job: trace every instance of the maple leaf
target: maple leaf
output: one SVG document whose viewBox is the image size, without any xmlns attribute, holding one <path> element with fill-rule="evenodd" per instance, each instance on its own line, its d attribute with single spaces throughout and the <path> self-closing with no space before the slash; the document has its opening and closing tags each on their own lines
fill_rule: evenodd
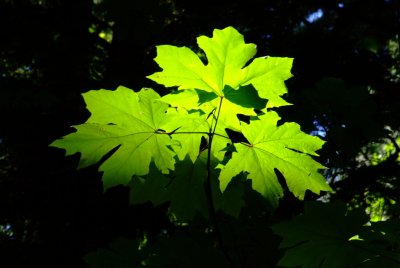
<svg viewBox="0 0 400 268">
<path fill-rule="evenodd" d="M 254 44 L 245 44 L 243 36 L 236 31 L 233 27 L 228 27 L 223 30 L 214 30 L 214 35 L 212 39 L 205 36 L 197 37 L 198 46 L 203 49 L 207 57 L 209 65 L 205 66 L 199 58 L 193 51 L 186 47 L 176 47 L 167 45 L 157 46 L 157 56 L 155 60 L 164 71 L 158 72 L 147 77 L 153 80 L 168 87 L 177 86 L 181 89 L 200 89 L 212 92 L 220 96 L 223 95 L 222 91 L 225 86 L 236 82 L 238 73 L 248 60 L 252 58 L 256 52 L 256 48 Z"/>
<path fill-rule="evenodd" d="M 318 170 L 325 167 L 312 159 L 310 155 L 318 155 L 314 152 L 319 149 L 324 142 L 317 137 L 314 137 L 302 132 L 296 123 L 286 123 L 277 127 L 277 123 L 280 118 L 275 112 L 267 112 L 265 115 L 259 116 L 259 120 L 251 120 L 250 124 L 242 123 L 242 133 L 251 144 L 238 143 L 234 143 L 236 151 L 232 153 L 232 157 L 226 165 L 219 165 L 221 172 L 220 176 L 221 190 L 225 189 L 227 185 L 233 177 L 241 172 L 248 172 L 248 179 L 252 179 L 252 187 L 270 201 L 273 205 L 277 205 L 278 199 L 283 195 L 283 191 L 274 170 L 276 168 L 282 173 L 286 180 L 289 190 L 298 198 L 303 199 L 306 190 L 308 189 L 316 193 L 331 190 Z"/>
<path fill-rule="evenodd" d="M 198 89 L 213 93 L 223 98 L 226 94 L 225 90 L 227 86 L 236 90 L 243 86 L 251 84 L 259 93 L 260 97 L 268 99 L 267 107 L 275 107 L 289 104 L 280 97 L 287 92 L 284 81 L 292 76 L 290 72 L 293 59 L 289 58 L 273 57 L 263 57 L 257 58 L 247 66 L 245 68 L 246 63 L 250 61 L 256 53 L 256 46 L 253 44 L 246 44 L 242 35 L 231 26 L 221 30 L 215 29 L 212 37 L 201 36 L 196 39 L 199 46 L 205 53 L 208 62 L 206 66 L 193 51 L 186 47 L 178 47 L 167 45 L 158 46 L 155 60 L 163 70 L 148 76 L 148 78 L 167 87 L 171 87 L 176 86 L 180 89 Z"/>
<path fill-rule="evenodd" d="M 67 156 L 80 152 L 81 156 L 79 169 L 99 162 L 105 154 L 118 147 L 116 151 L 101 165 L 99 170 L 104 172 L 103 181 L 105 188 L 120 184 L 127 184 L 133 175 L 144 175 L 148 173 L 150 162 L 154 161 L 156 166 L 165 174 L 174 169 L 175 160 L 174 159 L 175 153 L 167 147 L 174 144 L 170 137 L 159 131 L 164 128 L 167 117 L 165 113 L 169 105 L 155 100 L 161 97 L 151 89 L 143 89 L 137 93 L 125 87 L 120 87 L 114 91 L 103 90 L 91 91 L 83 94 L 87 107 L 92 114 L 86 123 L 74 127 L 78 131 L 53 142 L 50 146 L 66 149 Z"/>
</svg>

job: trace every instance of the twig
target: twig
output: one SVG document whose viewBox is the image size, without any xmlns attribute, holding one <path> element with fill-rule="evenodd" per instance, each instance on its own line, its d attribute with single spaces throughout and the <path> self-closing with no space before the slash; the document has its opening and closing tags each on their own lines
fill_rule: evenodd
<svg viewBox="0 0 400 268">
<path fill-rule="evenodd" d="M 210 211 L 210 217 L 212 222 L 212 226 L 214 227 L 218 242 L 223 253 L 230 265 L 235 268 L 237 267 L 235 263 L 226 250 L 217 219 L 213 196 L 211 169 L 211 152 L 213 137 L 215 132 L 219 117 L 223 99 L 221 96 L 218 112 L 215 121 L 214 128 L 210 127 L 210 133 L 208 133 L 209 140 L 208 144 L 207 167 L 206 193 L 207 193 Z"/>
</svg>

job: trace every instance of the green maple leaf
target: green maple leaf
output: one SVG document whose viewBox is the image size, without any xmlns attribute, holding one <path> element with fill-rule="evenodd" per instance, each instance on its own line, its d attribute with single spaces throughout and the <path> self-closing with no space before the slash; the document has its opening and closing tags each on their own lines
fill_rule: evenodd
<svg viewBox="0 0 400 268">
<path fill-rule="evenodd" d="M 279 199 L 283 194 L 283 190 L 274 171 L 275 167 L 282 173 L 286 180 L 289 189 L 297 197 L 302 199 L 307 189 L 319 194 L 321 190 L 327 191 L 331 190 L 318 170 L 325 168 L 320 164 L 312 159 L 310 155 L 318 155 L 314 152 L 322 147 L 323 141 L 316 137 L 301 132 L 299 125 L 295 123 L 286 123 L 277 127 L 277 123 L 280 118 L 275 112 L 267 112 L 265 115 L 259 116 L 259 120 L 251 120 L 250 124 L 242 123 L 242 132 L 251 144 L 235 143 L 236 152 L 232 152 L 232 157 L 225 166 L 219 165 L 221 169 L 220 180 L 222 191 L 227 185 L 233 177 L 241 172 L 248 172 L 248 179 L 252 179 L 252 187 L 266 198 L 273 204 L 276 205 Z"/>
<path fill-rule="evenodd" d="M 383 250 L 381 246 L 387 244 L 373 240 L 366 240 L 357 236 L 362 233 L 373 234 L 382 238 L 390 229 L 379 230 L 374 230 L 373 226 L 364 226 L 368 221 L 368 217 L 362 209 L 358 209 L 347 211 L 346 204 L 339 202 L 328 203 L 312 202 L 308 202 L 305 206 L 305 213 L 291 220 L 274 225 L 272 228 L 276 233 L 283 237 L 280 247 L 287 248 L 285 254 L 278 264 L 285 267 L 300 267 L 309 268 L 326 267 L 330 268 L 343 267 L 378 267 L 377 265 L 384 267 L 399 267 L 400 261 L 400 256 L 399 251 L 395 252 L 389 247 Z M 384 238 L 389 241 L 392 234 Z"/>
<path fill-rule="evenodd" d="M 256 54 L 256 48 L 254 44 L 245 44 L 242 35 L 237 32 L 234 28 L 229 27 L 222 30 L 214 30 L 214 35 L 212 39 L 205 36 L 200 36 L 197 40 L 199 47 L 203 49 L 206 54 L 209 63 L 206 67 L 195 52 L 186 47 L 177 47 L 166 45 L 157 47 L 157 56 L 155 60 L 163 70 L 148 77 L 149 78 L 168 87 L 177 86 L 181 89 L 200 89 L 216 93 L 218 95 L 223 95 L 222 91 L 225 86 L 236 82 L 237 78 L 237 74 L 246 63 L 250 59 Z"/>
<path fill-rule="evenodd" d="M 129 182 L 133 175 L 144 175 L 148 173 L 150 162 L 154 161 L 157 168 L 166 173 L 174 169 L 175 160 L 174 159 L 175 153 L 168 147 L 175 144 L 170 137 L 159 131 L 165 127 L 167 117 L 166 112 L 168 105 L 155 100 L 161 97 L 151 89 L 142 89 L 138 94 L 125 87 L 120 87 L 114 91 L 101 90 L 88 92 L 83 94 L 87 107 L 92 114 L 86 123 L 74 127 L 78 131 L 53 142 L 51 146 L 65 149 L 68 156 L 80 152 L 81 156 L 79 169 L 97 163 L 102 157 L 113 149 L 119 147 L 100 167 L 100 171 L 104 172 L 103 181 L 106 188 L 119 184 L 125 184 Z"/>
<path fill-rule="evenodd" d="M 228 27 L 222 30 L 214 30 L 213 37 L 200 36 L 197 40 L 198 45 L 205 52 L 208 62 L 206 66 L 193 51 L 186 47 L 178 47 L 167 45 L 157 46 L 157 56 L 155 60 L 163 70 L 147 77 L 158 83 L 170 87 L 176 86 L 180 89 L 198 89 L 213 93 L 223 98 L 227 92 L 224 92 L 227 86 L 236 90 L 243 86 L 252 84 L 259 93 L 260 97 L 268 99 L 267 107 L 274 107 L 289 104 L 280 97 L 287 92 L 284 81 L 292 76 L 290 72 L 293 59 L 289 58 L 273 57 L 263 57 L 257 58 L 245 68 L 246 63 L 250 61 L 256 53 L 256 46 L 253 44 L 246 44 L 242 35 L 232 27 Z"/>
</svg>

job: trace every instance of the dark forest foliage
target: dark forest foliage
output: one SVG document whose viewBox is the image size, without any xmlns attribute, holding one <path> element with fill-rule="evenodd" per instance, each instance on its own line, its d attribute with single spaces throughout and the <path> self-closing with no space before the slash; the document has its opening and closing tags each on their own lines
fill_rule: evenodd
<svg viewBox="0 0 400 268">
<path fill-rule="evenodd" d="M 12 267 L 40 266 L 45 267 L 87 267 L 89 262 L 94 267 L 138 267 L 145 264 L 151 267 L 275 267 L 278 263 L 289 266 L 320 267 L 375 267 L 384 263 L 389 267 L 397 267 L 399 259 L 399 198 L 400 56 L 399 52 L 400 4 L 395 0 L 301 1 L 183 1 L 179 0 L 149 1 L 108 0 L 52 1 L 41 0 L 21 1 L 3 0 L 0 4 L 0 113 L 0 246 L 1 266 Z M 70 126 L 80 124 L 90 117 L 80 93 L 102 88 L 114 89 L 121 85 L 136 89 L 149 86 L 164 95 L 170 92 L 145 77 L 160 70 L 155 61 L 157 44 L 188 46 L 203 57 L 195 42 L 198 35 L 211 36 L 214 28 L 221 29 L 231 25 L 239 30 L 249 43 L 257 44 L 258 56 L 266 55 L 294 58 L 293 77 L 286 82 L 289 93 L 283 98 L 294 105 L 275 108 L 284 121 L 297 122 L 304 132 L 321 137 L 326 143 L 319 152 L 319 162 L 328 167 L 323 174 L 334 191 L 320 196 L 307 192 L 305 202 L 298 200 L 287 190 L 277 209 L 271 210 L 260 196 L 245 188 L 245 203 L 238 220 L 222 212 L 215 214 L 221 229 L 217 235 L 200 215 L 189 225 L 175 223 L 168 213 L 168 204 L 132 204 L 129 187 L 117 186 L 104 191 L 98 165 L 76 170 L 80 155 L 65 158 L 63 151 L 47 146 L 55 139 L 71 132 Z M 322 249 L 321 243 L 331 243 L 333 247 Z M 298 248 L 284 249 L 308 240 Z M 311 259 L 308 252 L 318 252 L 318 256 Z M 324 233 L 324 239 L 315 234 Z"/>
</svg>

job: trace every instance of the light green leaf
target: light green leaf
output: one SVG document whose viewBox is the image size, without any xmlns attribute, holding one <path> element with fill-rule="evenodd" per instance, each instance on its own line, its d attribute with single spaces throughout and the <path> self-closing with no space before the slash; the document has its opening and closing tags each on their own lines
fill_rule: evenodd
<svg viewBox="0 0 400 268">
<path fill-rule="evenodd" d="M 232 152 L 232 157 L 225 166 L 219 165 L 222 171 L 219 177 L 222 191 L 233 177 L 241 172 L 248 172 L 248 179 L 252 179 L 252 187 L 270 201 L 273 205 L 277 205 L 278 200 L 283 194 L 282 188 L 274 171 L 275 167 L 282 173 L 286 180 L 289 190 L 297 197 L 303 199 L 307 189 L 317 193 L 331 190 L 318 170 L 324 168 L 322 165 L 312 159 L 309 155 L 318 155 L 314 152 L 319 149 L 324 142 L 317 137 L 313 137 L 302 132 L 296 123 L 286 123 L 278 127 L 277 123 L 280 118 L 275 112 L 267 112 L 266 114 L 259 117 L 259 120 L 251 120 L 250 124 L 242 123 L 242 132 L 251 144 L 235 143 L 236 152 Z"/>
<path fill-rule="evenodd" d="M 83 94 L 88 109 L 92 114 L 85 124 L 74 126 L 78 131 L 53 142 L 51 146 L 65 149 L 68 156 L 80 152 L 81 156 L 79 167 L 82 168 L 97 163 L 102 157 L 113 149 L 119 147 L 100 167 L 100 171 L 104 171 L 103 180 L 105 188 L 120 184 L 125 184 L 129 182 L 133 175 L 146 175 L 149 171 L 149 165 L 152 160 L 164 174 L 174 169 L 175 160 L 174 159 L 175 153 L 168 147 L 173 145 L 171 138 L 160 130 L 172 131 L 165 128 L 167 104 L 155 100 L 160 96 L 151 89 L 142 89 L 138 94 L 124 87 L 120 87 L 114 91 L 101 90 L 88 92 Z"/>
<path fill-rule="evenodd" d="M 205 66 L 194 52 L 187 47 L 157 46 L 157 56 L 155 60 L 163 70 L 147 77 L 158 83 L 169 87 L 176 86 L 180 89 L 192 90 L 196 89 L 214 93 L 218 96 L 226 96 L 226 88 L 227 86 L 234 90 L 238 90 L 241 86 L 252 85 L 257 90 L 260 97 L 268 100 L 267 107 L 275 107 L 289 104 L 280 97 L 288 92 L 283 81 L 292 76 L 290 72 L 293 59 L 289 58 L 271 57 L 265 57 L 257 58 L 247 66 L 245 66 L 253 57 L 256 53 L 256 46 L 253 44 L 246 44 L 242 35 L 231 26 L 221 30 L 214 30 L 213 37 L 200 36 L 197 40 L 199 47 L 205 52 L 208 62 Z M 188 108 L 188 103 L 184 105 Z"/>
<path fill-rule="evenodd" d="M 214 30 L 212 39 L 201 35 L 197 40 L 200 48 L 204 50 L 208 60 L 207 66 L 204 65 L 195 53 L 188 48 L 184 47 L 162 46 L 157 46 L 157 56 L 155 60 L 163 70 L 148 77 L 153 80 L 168 87 L 175 86 L 179 86 L 179 89 L 199 89 L 211 92 L 221 96 L 224 87 L 233 83 L 237 84 L 238 76 L 241 72 L 241 68 L 256 54 L 256 48 L 254 44 L 245 44 L 243 36 L 230 26 L 222 30 Z"/>
</svg>

